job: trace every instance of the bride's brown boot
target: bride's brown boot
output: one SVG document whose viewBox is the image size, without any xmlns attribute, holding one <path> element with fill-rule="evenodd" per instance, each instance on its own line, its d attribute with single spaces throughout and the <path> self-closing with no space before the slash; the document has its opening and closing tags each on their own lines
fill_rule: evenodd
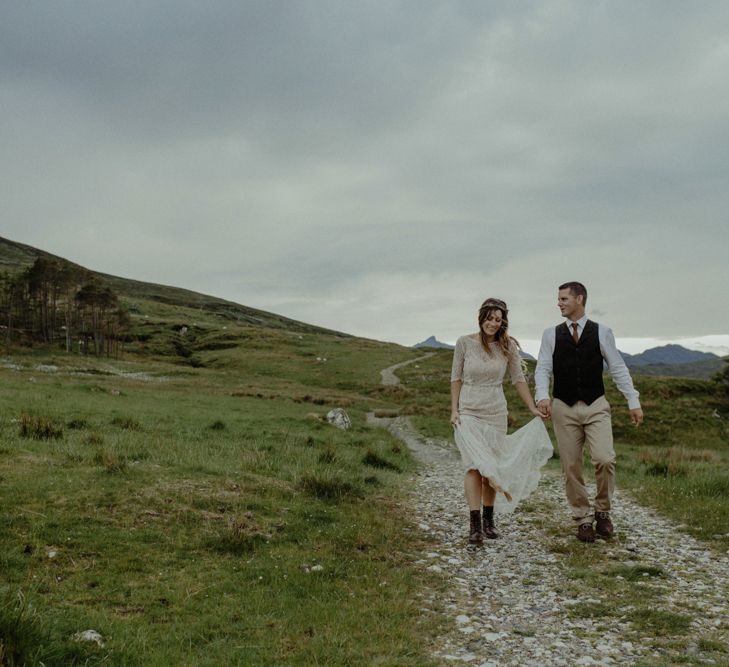
<svg viewBox="0 0 729 667">
<path fill-rule="evenodd" d="M 494 506 L 483 506 L 483 534 L 488 539 L 497 539 L 499 536 L 495 529 L 493 515 Z"/>
<path fill-rule="evenodd" d="M 470 521 L 469 544 L 472 545 L 483 545 L 483 536 L 481 528 L 481 514 L 479 510 L 472 510 L 470 513 Z"/>
</svg>

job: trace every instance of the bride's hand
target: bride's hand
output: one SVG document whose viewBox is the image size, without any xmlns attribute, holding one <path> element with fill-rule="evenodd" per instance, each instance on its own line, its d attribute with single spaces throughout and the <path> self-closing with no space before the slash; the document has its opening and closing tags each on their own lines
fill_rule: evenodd
<svg viewBox="0 0 729 667">
<path fill-rule="evenodd" d="M 460 416 L 458 411 L 455 410 L 451 412 L 450 422 L 453 427 L 460 425 Z"/>
<path fill-rule="evenodd" d="M 535 408 L 529 409 L 532 414 L 532 415 L 540 418 L 544 421 L 548 421 L 548 416 L 540 412 L 538 408 L 534 407 Z"/>
</svg>

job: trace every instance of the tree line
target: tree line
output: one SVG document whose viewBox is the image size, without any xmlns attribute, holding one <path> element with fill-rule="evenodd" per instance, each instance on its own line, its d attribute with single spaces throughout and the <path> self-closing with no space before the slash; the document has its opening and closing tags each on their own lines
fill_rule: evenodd
<svg viewBox="0 0 729 667">
<path fill-rule="evenodd" d="M 119 357 L 122 350 L 123 335 L 129 324 L 129 317 L 114 291 L 87 270 L 64 260 L 41 256 L 27 269 L 18 272 L 0 271 L 0 332 L 4 328 L 6 353 L 13 343 L 27 346 L 36 343 L 61 343 L 67 352 Z"/>
</svg>

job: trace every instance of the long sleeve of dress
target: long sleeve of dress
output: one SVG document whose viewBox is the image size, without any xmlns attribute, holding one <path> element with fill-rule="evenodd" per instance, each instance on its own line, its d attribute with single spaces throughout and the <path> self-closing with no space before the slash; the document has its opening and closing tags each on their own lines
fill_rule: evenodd
<svg viewBox="0 0 729 667">
<path fill-rule="evenodd" d="M 451 378 L 451 382 L 463 380 L 463 373 L 465 354 L 465 345 L 462 337 L 457 340 L 454 351 Z"/>
<path fill-rule="evenodd" d="M 521 357 L 519 353 L 518 347 L 513 340 L 510 343 L 510 347 L 508 359 L 508 368 L 511 378 L 512 384 L 515 384 L 519 382 L 526 382 L 522 366 Z"/>
</svg>

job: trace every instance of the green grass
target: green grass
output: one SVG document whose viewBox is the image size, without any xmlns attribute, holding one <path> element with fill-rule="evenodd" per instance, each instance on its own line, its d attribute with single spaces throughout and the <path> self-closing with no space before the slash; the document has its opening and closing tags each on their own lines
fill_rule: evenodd
<svg viewBox="0 0 729 667">
<path fill-rule="evenodd" d="M 672 636 L 687 633 L 689 630 L 692 618 L 686 615 L 643 606 L 642 608 L 631 610 L 627 617 L 635 629 L 647 635 L 655 637 Z"/>
<path fill-rule="evenodd" d="M 700 639 L 698 642 L 698 646 L 700 650 L 705 651 L 711 651 L 719 653 L 725 653 L 729 652 L 726 645 L 721 642 L 713 640 L 707 639 Z"/>
<path fill-rule="evenodd" d="M 420 573 L 409 555 L 427 547 L 411 535 L 404 543 L 402 528 L 409 521 L 399 507 L 403 484 L 414 465 L 408 451 L 384 431 L 365 426 L 365 411 L 397 407 L 378 391 L 379 368 L 410 357 L 410 350 L 351 338 L 263 330 L 250 347 L 196 351 L 207 366 L 195 370 L 163 355 L 152 361 L 129 355 L 126 361 L 96 360 L 37 352 L 12 357 L 24 370 L 0 369 L 0 622 L 4 664 L 220 665 L 225 664 L 431 665 L 425 640 L 440 629 L 437 615 L 420 615 L 415 592 L 440 584 L 435 575 Z M 23 415 L 62 429 L 61 437 L 22 436 Z M 321 421 L 329 408 L 345 406 L 354 424 L 343 432 Z M 74 632 L 94 628 L 106 639 L 104 648 L 72 642 Z M 54 374 L 34 370 L 41 363 L 60 367 Z"/>
</svg>

